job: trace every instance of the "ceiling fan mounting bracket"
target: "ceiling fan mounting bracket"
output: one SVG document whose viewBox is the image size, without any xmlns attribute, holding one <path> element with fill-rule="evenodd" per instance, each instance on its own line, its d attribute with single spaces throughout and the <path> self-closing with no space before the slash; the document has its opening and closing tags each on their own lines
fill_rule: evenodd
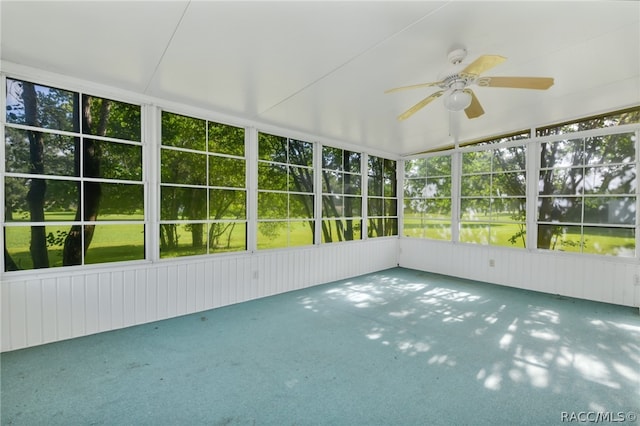
<svg viewBox="0 0 640 426">
<path fill-rule="evenodd" d="M 460 49 L 455 49 L 448 53 L 448 59 L 451 64 L 456 65 L 462 62 L 466 57 L 467 53 L 466 49 L 462 48 L 458 48 Z"/>
</svg>

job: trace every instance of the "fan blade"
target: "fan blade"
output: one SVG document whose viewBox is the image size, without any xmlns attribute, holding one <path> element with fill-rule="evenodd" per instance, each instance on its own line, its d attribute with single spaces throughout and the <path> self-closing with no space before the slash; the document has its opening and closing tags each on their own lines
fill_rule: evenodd
<svg viewBox="0 0 640 426">
<path fill-rule="evenodd" d="M 404 120 L 408 118 L 425 106 L 434 100 L 442 95 L 445 91 L 439 91 L 434 93 L 428 97 L 419 102 L 415 105 L 400 115 L 398 116 L 398 120 Z"/>
<path fill-rule="evenodd" d="M 469 89 L 465 89 L 464 91 L 470 94 L 472 98 L 471 103 L 465 110 L 466 116 L 470 119 L 476 118 L 484 114 L 484 111 L 476 96 L 473 91 Z"/>
<path fill-rule="evenodd" d="M 469 74 L 477 76 L 496 66 L 500 64 L 506 60 L 506 58 L 498 55 L 483 55 L 478 58 L 470 64 L 459 73 L 462 75 Z"/>
<path fill-rule="evenodd" d="M 441 82 L 431 82 L 429 83 L 425 83 L 413 85 L 399 87 L 386 90 L 384 93 L 391 93 L 404 90 L 420 88 L 427 87 L 437 86 L 441 84 Z"/>
<path fill-rule="evenodd" d="M 546 90 L 554 84 L 554 79 L 547 77 L 486 77 L 486 81 L 479 84 L 483 86 L 494 87 L 519 88 L 526 89 Z"/>
</svg>

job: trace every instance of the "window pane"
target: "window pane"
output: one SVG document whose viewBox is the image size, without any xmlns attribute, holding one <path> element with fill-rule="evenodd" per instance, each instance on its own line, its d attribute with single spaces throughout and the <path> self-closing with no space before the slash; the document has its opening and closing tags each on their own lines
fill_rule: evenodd
<svg viewBox="0 0 640 426">
<path fill-rule="evenodd" d="M 582 219 L 582 198 L 556 197 L 545 197 L 538 200 L 538 220 L 542 222 L 565 222 L 580 223 Z"/>
<path fill-rule="evenodd" d="M 144 190 L 143 185 L 84 182 L 85 200 L 85 209 L 90 208 L 95 197 L 94 191 L 100 191 L 98 215 L 96 220 L 144 220 Z M 86 219 L 91 220 L 91 218 Z"/>
<path fill-rule="evenodd" d="M 206 164 L 207 156 L 204 154 L 198 154 L 181 151 L 161 149 L 161 182 L 166 183 L 186 184 L 195 185 L 206 185 Z"/>
<path fill-rule="evenodd" d="M 490 199 L 486 198 L 465 198 L 461 200 L 461 207 L 460 218 L 464 220 L 490 220 L 491 204 Z"/>
<path fill-rule="evenodd" d="M 383 194 L 383 182 L 382 178 L 378 176 L 379 177 L 369 175 L 368 184 L 368 196 L 382 196 Z"/>
<path fill-rule="evenodd" d="M 166 112 L 162 112 L 162 144 L 176 147 L 202 151 L 206 151 L 206 122 L 203 120 Z"/>
<path fill-rule="evenodd" d="M 78 93 L 13 79 L 7 77 L 6 119 L 7 123 L 21 124 L 35 126 L 42 128 L 67 131 L 79 131 L 79 117 L 73 113 L 78 111 Z"/>
<path fill-rule="evenodd" d="M 35 222 L 50 221 L 71 221 L 75 218 L 79 196 L 77 182 L 62 180 L 32 179 L 5 177 L 5 218 L 7 222 L 16 221 L 31 221 Z M 28 198 L 32 200 L 30 208 Z"/>
<path fill-rule="evenodd" d="M 362 216 L 362 197 L 358 197 L 344 196 L 344 217 L 358 217 Z"/>
<path fill-rule="evenodd" d="M 144 225 L 130 224 L 123 225 L 101 225 L 95 226 L 93 237 L 89 248 L 86 253 L 85 260 L 86 264 L 127 261 L 144 259 Z"/>
<path fill-rule="evenodd" d="M 289 185 L 288 190 L 294 192 L 304 192 L 311 193 L 314 191 L 313 172 L 312 168 L 289 166 Z"/>
<path fill-rule="evenodd" d="M 343 194 L 343 173 L 339 172 L 323 170 L 323 193 L 330 193 Z"/>
<path fill-rule="evenodd" d="M 32 229 L 41 231 L 45 239 L 46 248 L 45 253 L 46 265 L 38 267 L 59 267 L 63 266 L 63 250 L 65 239 L 71 226 L 47 225 L 49 226 L 35 226 L 5 227 L 5 248 L 11 259 L 16 265 L 18 270 L 27 270 L 34 269 L 34 264 L 30 250 L 32 235 Z"/>
<path fill-rule="evenodd" d="M 371 216 L 382 216 L 383 214 L 383 199 L 379 198 L 371 198 L 369 197 L 367 201 L 368 207 L 368 215 Z"/>
<path fill-rule="evenodd" d="M 595 193 L 602 194 L 633 194 L 636 190 L 636 172 L 635 165 L 614 166 L 589 167 L 585 169 L 585 194 L 591 194 Z"/>
<path fill-rule="evenodd" d="M 368 175 L 372 177 L 377 177 L 375 178 L 381 179 L 383 175 L 383 169 L 384 159 L 374 156 L 368 156 Z"/>
<path fill-rule="evenodd" d="M 583 150 L 584 142 L 581 138 L 574 140 L 565 140 L 554 142 L 542 143 L 541 167 L 543 168 L 576 166 L 584 164 L 584 154 Z"/>
<path fill-rule="evenodd" d="M 323 146 L 322 151 L 322 169 L 338 170 L 337 171 L 343 170 L 343 162 L 342 160 L 343 150 L 341 149 Z"/>
<path fill-rule="evenodd" d="M 395 218 L 386 218 L 384 223 L 385 225 L 385 236 L 391 236 L 398 235 L 398 220 Z"/>
<path fill-rule="evenodd" d="M 209 249 L 210 253 L 242 251 L 246 250 L 246 222 L 215 222 L 210 225 L 209 232 Z"/>
<path fill-rule="evenodd" d="M 578 168 L 565 168 L 545 170 L 541 170 L 538 186 L 540 195 L 578 195 L 582 194 L 584 184 L 583 167 Z"/>
<path fill-rule="evenodd" d="M 227 125 L 211 122 L 208 123 L 209 137 L 209 152 L 219 153 L 240 156 L 244 156 L 244 137 L 245 139 L 244 129 Z"/>
<path fill-rule="evenodd" d="M 339 219 L 333 220 L 324 220 L 322 223 L 322 242 L 325 243 L 357 240 L 361 239 L 361 220 Z"/>
<path fill-rule="evenodd" d="M 489 223 L 463 222 L 460 225 L 460 231 L 459 238 L 461 242 L 480 244 L 486 245 L 489 244 Z"/>
<path fill-rule="evenodd" d="M 5 127 L 5 139 L 6 171 L 16 173 L 32 173 L 65 176 L 78 176 L 78 171 L 75 165 L 74 155 L 75 147 L 75 138 L 61 135 L 29 131 Z M 40 145 L 42 149 L 39 164 L 32 164 L 30 156 L 31 146 L 30 137 L 35 147 Z"/>
<path fill-rule="evenodd" d="M 347 172 L 359 174 L 361 173 L 361 166 L 362 160 L 361 153 L 358 152 L 344 151 L 344 170 Z"/>
<path fill-rule="evenodd" d="M 427 176 L 427 159 L 423 158 L 418 159 L 414 159 L 405 161 L 405 179 L 423 177 Z"/>
<path fill-rule="evenodd" d="M 83 109 L 87 115 L 83 121 L 82 133 L 97 136 L 103 136 L 133 141 L 141 141 L 141 110 L 140 106 L 87 95 L 83 95 Z"/>
<path fill-rule="evenodd" d="M 490 226 L 490 244 L 498 246 L 518 248 L 526 248 L 526 227 L 524 223 L 492 223 Z"/>
<path fill-rule="evenodd" d="M 289 218 L 308 218 L 312 219 L 314 216 L 314 195 L 307 195 L 293 194 L 289 196 Z"/>
<path fill-rule="evenodd" d="M 418 198 L 427 197 L 427 190 L 426 186 L 427 180 L 423 178 L 412 178 L 404 180 L 404 197 L 409 198 Z"/>
<path fill-rule="evenodd" d="M 348 174 L 344 174 L 344 194 L 358 195 L 362 194 L 361 193 L 362 183 L 361 176 L 357 175 L 350 174 L 346 173 Z"/>
<path fill-rule="evenodd" d="M 160 258 L 170 258 L 184 256 L 201 255 L 207 253 L 207 225 L 200 223 L 193 223 L 189 224 L 160 224 Z"/>
<path fill-rule="evenodd" d="M 597 164 L 628 163 L 635 162 L 635 133 L 618 134 L 585 138 L 586 164 L 594 165 Z"/>
<path fill-rule="evenodd" d="M 493 198 L 491 201 L 491 217 L 492 221 L 506 222 L 510 222 L 514 221 L 519 222 L 524 222 L 526 219 L 526 198 Z"/>
<path fill-rule="evenodd" d="M 395 197 L 397 189 L 396 168 L 396 162 L 391 160 L 386 160 L 385 158 L 384 163 L 385 170 L 384 173 L 384 197 Z"/>
<path fill-rule="evenodd" d="M 636 201 L 635 197 L 586 197 L 584 200 L 584 223 L 620 224 L 629 225 L 635 225 L 636 209 Z"/>
<path fill-rule="evenodd" d="M 384 215 L 387 216 L 397 216 L 397 201 L 394 197 L 394 199 L 385 199 L 384 202 Z"/>
<path fill-rule="evenodd" d="M 244 188 L 245 186 L 245 160 L 223 157 L 213 156 L 209 156 L 209 185 L 214 186 Z"/>
<path fill-rule="evenodd" d="M 491 172 L 492 156 L 493 154 L 491 150 L 486 151 L 468 152 L 463 153 L 462 158 L 462 173 L 465 174 L 474 173 Z"/>
<path fill-rule="evenodd" d="M 264 249 L 284 247 L 288 247 L 288 223 L 285 221 L 280 221 L 278 222 L 258 222 L 257 245 L 258 249 Z"/>
<path fill-rule="evenodd" d="M 278 164 L 259 162 L 258 165 L 258 188 L 266 190 L 275 190 L 286 191 L 288 179 L 287 166 Z"/>
<path fill-rule="evenodd" d="M 308 245 L 312 245 L 314 242 L 314 221 L 293 221 L 289 223 L 289 246 L 291 247 Z"/>
<path fill-rule="evenodd" d="M 461 196 L 489 196 L 491 192 L 491 186 L 492 174 L 481 174 L 479 175 L 472 175 L 462 176 L 461 189 Z"/>
<path fill-rule="evenodd" d="M 495 150 L 494 153 L 493 164 L 492 168 L 493 172 L 525 170 L 526 169 L 525 146 L 514 146 L 516 147 L 500 148 Z"/>
<path fill-rule="evenodd" d="M 322 217 L 342 217 L 343 215 L 344 204 L 343 203 L 343 197 L 334 195 L 330 196 L 326 195 L 322 197 Z"/>
<path fill-rule="evenodd" d="M 448 156 L 441 156 L 429 157 L 427 160 L 426 171 L 428 176 L 451 176 L 451 157 L 447 155 Z"/>
<path fill-rule="evenodd" d="M 161 220 L 202 220 L 206 219 L 206 212 L 207 190 L 203 188 L 195 188 L 173 187 L 161 186 Z"/>
<path fill-rule="evenodd" d="M 537 247 L 540 249 L 574 252 L 581 252 L 582 250 L 581 226 L 538 225 L 538 243 Z"/>
<path fill-rule="evenodd" d="M 434 222 L 426 226 L 424 233 L 424 237 L 431 239 L 449 241 L 451 240 L 451 224 L 448 222 Z"/>
<path fill-rule="evenodd" d="M 246 219 L 246 195 L 245 191 L 239 190 L 231 190 L 213 189 L 209 191 L 209 219 Z"/>
<path fill-rule="evenodd" d="M 313 166 L 313 144 L 308 142 L 301 141 L 292 139 L 289 139 L 289 163 L 292 164 L 301 165 L 311 167 Z"/>
<path fill-rule="evenodd" d="M 259 192 L 258 195 L 258 219 L 286 219 L 288 216 L 288 193 L 281 193 Z"/>
<path fill-rule="evenodd" d="M 428 178 L 422 196 L 425 197 L 451 197 L 451 181 L 450 177 L 438 177 L 436 178 Z"/>
<path fill-rule="evenodd" d="M 138 145 L 123 144 L 103 141 L 93 141 L 92 144 L 99 154 L 98 159 L 99 163 L 97 168 L 85 168 L 85 176 L 90 177 L 100 177 L 108 179 L 129 180 L 142 181 L 142 147 Z M 85 161 L 89 160 L 85 151 Z"/>
<path fill-rule="evenodd" d="M 497 173 L 493 175 L 492 184 L 492 195 L 501 197 L 508 196 L 526 196 L 526 177 L 525 172 L 504 172 L 502 173 Z"/>
<path fill-rule="evenodd" d="M 629 257 L 635 256 L 635 229 L 631 228 L 617 228 L 595 227 L 584 227 L 584 243 L 583 252 L 588 253 Z"/>
<path fill-rule="evenodd" d="M 259 159 L 277 162 L 286 163 L 287 161 L 287 138 L 276 136 L 263 133 L 259 133 L 258 138 L 258 143 Z"/>
<path fill-rule="evenodd" d="M 426 202 L 420 206 L 426 210 L 426 215 L 431 218 L 445 220 L 450 221 L 451 217 L 451 199 L 433 199 L 423 200 Z"/>
</svg>

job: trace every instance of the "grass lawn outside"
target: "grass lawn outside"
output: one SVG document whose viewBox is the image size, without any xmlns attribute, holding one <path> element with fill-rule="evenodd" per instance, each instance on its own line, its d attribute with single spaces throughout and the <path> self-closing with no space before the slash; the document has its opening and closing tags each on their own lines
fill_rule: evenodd
<svg viewBox="0 0 640 426">
<path fill-rule="evenodd" d="M 586 227 L 573 226 L 561 227 L 561 233 L 554 237 L 549 250 L 571 252 L 621 256 L 626 257 L 635 255 L 635 235 L 633 230 L 625 228 Z M 489 222 L 489 217 L 480 218 L 476 221 L 463 221 L 460 225 L 460 241 L 464 242 L 509 247 L 525 248 L 526 234 L 519 236 L 522 224 L 515 222 L 508 222 L 510 216 L 506 214 L 498 217 L 505 222 Z M 404 221 L 404 235 L 408 237 L 425 238 L 451 241 L 449 217 L 431 217 L 427 218 L 416 215 L 406 215 Z M 514 243 L 510 241 L 513 237 Z"/>
</svg>

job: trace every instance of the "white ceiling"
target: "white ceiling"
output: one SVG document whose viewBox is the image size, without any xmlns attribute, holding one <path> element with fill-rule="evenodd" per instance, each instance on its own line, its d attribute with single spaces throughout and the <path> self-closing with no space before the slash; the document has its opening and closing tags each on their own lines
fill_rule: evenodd
<svg viewBox="0 0 640 426">
<path fill-rule="evenodd" d="M 326 139 L 361 145 L 369 149 L 405 155 L 452 144 L 451 123 L 456 123 L 461 142 L 640 104 L 640 1 L 543 2 L 429 1 L 282 2 L 152 1 L 63 2 L 1 1 L 1 61 L 49 71 L 249 120 L 292 130 Z M 448 66 L 447 53 L 454 47 L 465 46 L 469 63 L 482 54 L 505 55 L 509 60 L 485 73 L 489 76 L 554 76 L 556 84 L 546 91 L 477 87 L 473 89 L 487 113 L 471 121 L 462 113 L 447 113 L 440 98 L 403 123 L 395 117 L 438 88 L 425 88 L 384 95 L 386 88 L 435 81 Z"/>
</svg>

